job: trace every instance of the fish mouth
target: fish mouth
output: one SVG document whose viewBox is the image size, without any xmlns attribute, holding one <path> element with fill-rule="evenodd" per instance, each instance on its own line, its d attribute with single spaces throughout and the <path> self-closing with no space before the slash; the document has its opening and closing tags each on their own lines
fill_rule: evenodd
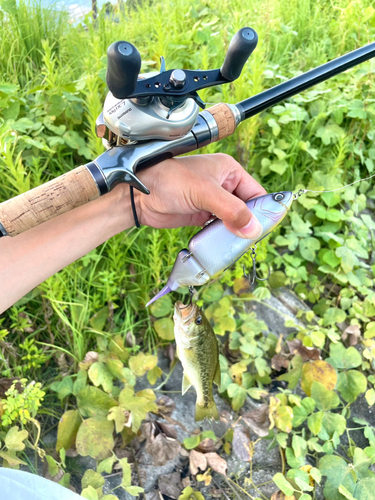
<svg viewBox="0 0 375 500">
<path fill-rule="evenodd" d="M 175 302 L 175 315 L 186 324 L 190 323 L 194 316 L 195 316 L 197 308 L 196 304 L 191 303 L 186 306 L 180 301 Z"/>
</svg>

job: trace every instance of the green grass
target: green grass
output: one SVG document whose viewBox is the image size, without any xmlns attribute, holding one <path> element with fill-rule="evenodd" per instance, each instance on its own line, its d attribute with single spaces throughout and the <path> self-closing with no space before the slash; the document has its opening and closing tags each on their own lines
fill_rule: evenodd
<svg viewBox="0 0 375 500">
<path fill-rule="evenodd" d="M 145 71 L 159 69 L 159 55 L 164 55 L 168 68 L 213 68 L 221 66 L 227 46 L 235 32 L 248 24 L 258 31 L 259 44 L 238 80 L 230 85 L 207 89 L 200 93 L 206 102 L 237 102 L 371 41 L 374 36 L 374 17 L 370 1 L 299 1 L 295 0 L 211 1 L 140 2 L 139 7 L 125 6 L 123 11 L 115 14 L 119 22 L 100 14 L 95 23 L 89 16 L 84 23 L 70 24 L 66 13 L 43 8 L 39 2 L 1 0 L 0 5 L 0 111 L 0 201 L 25 191 L 85 162 L 101 153 L 102 147 L 94 132 L 95 119 L 101 110 L 106 94 L 105 77 L 107 47 L 116 40 L 125 39 L 135 44 L 141 52 Z M 85 351 L 95 345 L 96 334 L 90 327 L 90 318 L 105 306 L 109 308 L 105 331 L 131 333 L 146 340 L 146 347 L 153 348 L 158 341 L 143 305 L 148 297 L 165 282 L 178 250 L 185 246 L 195 229 L 159 230 L 144 228 L 119 235 L 48 280 L 2 317 L 2 327 L 10 331 L 6 339 L 12 342 L 17 334 L 23 340 L 29 336 L 25 328 L 12 333 L 11 322 L 22 312 L 31 318 L 37 342 L 51 345 L 51 330 L 55 347 L 70 353 L 74 363 L 83 358 Z M 314 171 L 333 172 L 342 180 L 350 181 L 366 173 L 365 160 L 355 153 L 356 149 L 370 147 L 364 138 L 372 125 L 372 114 L 366 121 L 344 116 L 342 124 L 346 136 L 335 139 L 334 144 L 323 144 L 317 130 L 327 123 L 337 108 L 348 106 L 357 97 L 371 105 L 372 67 L 370 62 L 319 86 L 319 90 L 331 90 L 317 97 L 310 93 L 290 101 L 309 113 L 303 120 L 292 119 L 283 125 L 279 135 L 274 135 L 269 120 L 279 118 L 273 111 L 251 118 L 230 138 L 204 148 L 201 152 L 225 152 L 232 155 L 269 190 L 292 189 L 299 184 L 308 182 Z M 278 166 L 280 150 L 285 152 L 287 166 Z M 317 152 L 315 158 L 304 150 L 301 141 Z M 274 163 L 280 174 L 268 168 L 266 159 Z M 280 139 L 284 141 L 284 150 L 279 146 Z"/>
</svg>

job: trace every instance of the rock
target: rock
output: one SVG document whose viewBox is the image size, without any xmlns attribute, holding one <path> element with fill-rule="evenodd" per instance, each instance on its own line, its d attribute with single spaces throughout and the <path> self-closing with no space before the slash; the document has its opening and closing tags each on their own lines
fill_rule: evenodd
<svg viewBox="0 0 375 500">
<path fill-rule="evenodd" d="M 121 475 L 118 475 L 107 478 L 103 487 L 103 495 L 110 494 L 110 493 L 117 497 L 120 500 L 132 500 L 136 498 L 128 493 L 122 488 L 121 487 L 117 488 L 116 487 L 120 485 L 122 480 L 122 476 Z M 115 491 L 111 491 L 115 488 L 116 488 Z"/>
<path fill-rule="evenodd" d="M 301 310 L 306 311 L 310 310 L 307 305 L 303 302 L 292 292 L 284 287 L 273 290 L 271 298 L 263 300 L 262 302 L 254 301 L 250 301 L 246 303 L 246 309 L 250 312 L 255 312 L 258 319 L 264 321 L 271 332 L 276 335 L 282 335 L 286 336 L 295 331 L 295 328 L 289 328 L 285 327 L 285 319 L 291 319 L 298 325 L 302 325 L 301 321 L 296 316 L 297 312 Z"/>
</svg>

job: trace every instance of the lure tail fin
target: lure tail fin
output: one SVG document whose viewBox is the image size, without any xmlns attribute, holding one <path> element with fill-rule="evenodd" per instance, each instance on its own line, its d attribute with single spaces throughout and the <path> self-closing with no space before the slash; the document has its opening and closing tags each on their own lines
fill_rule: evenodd
<svg viewBox="0 0 375 500">
<path fill-rule="evenodd" d="M 215 402 L 213 401 L 211 406 L 207 407 L 200 406 L 197 402 L 196 406 L 195 421 L 197 422 L 202 421 L 206 418 L 209 420 L 216 419 L 214 420 L 219 420 L 219 416 L 217 408 Z"/>
<path fill-rule="evenodd" d="M 146 307 L 147 307 L 154 302 L 163 296 L 172 291 L 172 290 L 167 284 L 164 288 L 157 293 L 146 305 Z"/>
</svg>

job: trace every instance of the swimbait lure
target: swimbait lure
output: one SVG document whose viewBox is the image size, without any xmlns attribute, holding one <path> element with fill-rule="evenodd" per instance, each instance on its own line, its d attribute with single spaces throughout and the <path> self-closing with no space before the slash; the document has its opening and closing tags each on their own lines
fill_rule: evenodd
<svg viewBox="0 0 375 500">
<path fill-rule="evenodd" d="M 251 240 L 239 237 L 227 229 L 221 220 L 217 219 L 208 225 L 191 238 L 188 245 L 188 249 L 184 249 L 179 252 L 166 286 L 149 301 L 146 307 L 169 292 L 177 290 L 181 286 L 199 286 L 204 284 L 213 276 L 227 269 L 252 247 L 274 230 L 283 219 L 289 210 L 294 199 L 294 194 L 289 191 L 284 191 L 265 195 L 247 201 L 246 205 L 259 221 L 262 227 L 262 232 L 257 239 Z"/>
<path fill-rule="evenodd" d="M 197 394 L 195 421 L 201 421 L 206 418 L 210 419 L 214 418 L 219 419 L 218 411 L 213 396 L 212 386 L 214 381 L 219 387 L 221 380 L 221 376 L 219 360 L 219 351 L 217 339 L 209 322 L 199 307 L 191 302 L 188 306 L 184 306 L 182 302 L 178 301 L 175 304 L 174 318 L 175 326 L 174 330 L 177 347 L 177 354 L 182 364 L 184 370 L 184 374 L 182 384 L 182 396 L 193 385 Z"/>
</svg>

